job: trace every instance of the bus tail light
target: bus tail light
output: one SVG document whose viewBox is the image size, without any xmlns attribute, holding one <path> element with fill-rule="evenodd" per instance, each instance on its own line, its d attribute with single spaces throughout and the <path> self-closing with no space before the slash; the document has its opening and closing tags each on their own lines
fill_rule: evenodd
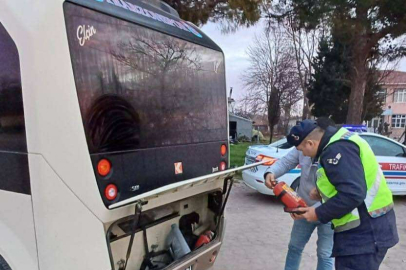
<svg viewBox="0 0 406 270">
<path fill-rule="evenodd" d="M 224 143 L 222 146 L 221 144 L 221 150 L 220 148 L 221 156 L 225 156 L 227 152 L 227 147 Z"/>
<path fill-rule="evenodd" d="M 263 155 L 259 155 L 256 157 L 256 161 L 259 162 L 264 161 L 266 162 L 262 165 L 268 166 L 271 166 L 273 164 L 278 160 L 276 159 L 275 158 Z"/>
<path fill-rule="evenodd" d="M 222 161 L 220 164 L 219 169 L 220 171 L 224 171 L 225 170 L 227 165 L 226 166 L 226 162 Z"/>
<path fill-rule="evenodd" d="M 103 176 L 107 176 L 110 173 L 111 169 L 111 162 L 106 159 L 101 159 L 98 163 L 97 168 L 99 175 Z"/>
<path fill-rule="evenodd" d="M 105 190 L 105 197 L 110 201 L 114 200 L 117 197 L 118 191 L 117 187 L 113 184 L 111 184 L 107 186 Z"/>
</svg>

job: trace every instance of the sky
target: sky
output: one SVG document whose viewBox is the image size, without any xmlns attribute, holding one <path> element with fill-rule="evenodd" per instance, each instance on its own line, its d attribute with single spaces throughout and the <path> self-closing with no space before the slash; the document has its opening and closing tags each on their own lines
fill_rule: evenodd
<svg viewBox="0 0 406 270">
<path fill-rule="evenodd" d="M 264 25 L 260 22 L 254 26 L 249 28 L 243 28 L 231 34 L 222 34 L 218 24 L 210 23 L 203 26 L 202 29 L 207 35 L 223 49 L 225 55 L 226 67 L 227 90 L 228 94 L 230 87 L 233 87 L 233 93 L 232 97 L 237 100 L 243 97 L 245 91 L 243 82 L 241 81 L 241 77 L 244 72 L 249 66 L 249 59 L 246 53 L 249 46 L 254 44 L 253 43 L 255 35 L 260 35 Z M 396 70 L 406 71 L 406 60 L 405 58 L 400 61 Z"/>
<path fill-rule="evenodd" d="M 249 28 L 243 28 L 234 33 L 228 34 L 222 34 L 218 24 L 208 23 L 202 27 L 202 30 L 215 42 L 223 49 L 225 56 L 226 69 L 227 87 L 229 93 L 230 86 L 233 87 L 233 99 L 238 99 L 242 97 L 244 93 L 244 85 L 240 78 L 243 73 L 249 66 L 249 59 L 246 53 L 249 46 L 253 44 L 255 34 L 259 35 L 261 32 L 261 23 Z"/>
</svg>

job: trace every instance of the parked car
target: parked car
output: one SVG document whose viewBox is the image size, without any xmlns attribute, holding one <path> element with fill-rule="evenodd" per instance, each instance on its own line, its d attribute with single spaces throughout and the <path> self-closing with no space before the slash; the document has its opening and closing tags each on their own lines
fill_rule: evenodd
<svg viewBox="0 0 406 270">
<path fill-rule="evenodd" d="M 375 154 L 381 166 L 389 187 L 394 195 L 406 195 L 406 147 L 398 142 L 386 137 L 372 133 L 360 133 L 359 135 L 368 142 Z M 250 146 L 246 153 L 245 164 L 249 164 L 253 163 L 258 155 L 262 155 L 276 159 L 280 159 L 293 148 L 287 143 L 286 138 L 285 138 L 268 145 L 260 145 Z M 268 166 L 258 166 L 242 172 L 242 176 L 245 184 L 263 194 L 274 195 L 272 191 L 265 186 L 264 173 Z M 277 180 L 283 181 L 290 185 L 300 176 L 301 170 L 298 166 Z"/>
</svg>

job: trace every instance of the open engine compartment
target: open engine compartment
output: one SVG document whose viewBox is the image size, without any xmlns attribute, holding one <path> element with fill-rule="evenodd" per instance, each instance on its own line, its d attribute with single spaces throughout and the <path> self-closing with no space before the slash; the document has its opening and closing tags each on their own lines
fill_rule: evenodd
<svg viewBox="0 0 406 270">
<path fill-rule="evenodd" d="M 136 205 L 135 215 L 128 216 L 106 225 L 106 236 L 113 270 L 135 270 L 168 269 L 185 258 L 202 251 L 211 244 L 219 241 L 218 237 L 220 231 L 225 199 L 225 195 L 222 190 L 215 190 L 190 197 L 142 212 L 140 204 Z"/>
</svg>

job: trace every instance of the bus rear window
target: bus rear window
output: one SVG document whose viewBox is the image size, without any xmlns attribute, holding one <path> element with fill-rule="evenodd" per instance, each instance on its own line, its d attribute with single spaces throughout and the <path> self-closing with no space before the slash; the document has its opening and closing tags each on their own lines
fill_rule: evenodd
<svg viewBox="0 0 406 270">
<path fill-rule="evenodd" d="M 170 36 L 120 19 L 69 3 L 64 5 L 71 58 L 79 103 L 90 153 L 98 153 L 218 141 L 227 138 L 225 77 L 223 53 Z"/>
</svg>

